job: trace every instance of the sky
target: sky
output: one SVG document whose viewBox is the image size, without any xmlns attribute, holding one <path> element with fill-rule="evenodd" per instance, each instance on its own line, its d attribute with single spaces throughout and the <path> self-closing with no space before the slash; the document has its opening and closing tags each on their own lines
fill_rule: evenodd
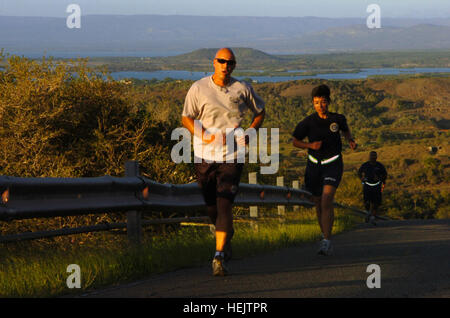
<svg viewBox="0 0 450 318">
<path fill-rule="evenodd" d="M 204 0 L 77 0 L 0 0 L 0 16 L 30 16 L 67 17 L 66 9 L 69 4 L 78 4 L 83 15 L 104 14 L 121 14 L 125 15 L 140 14 L 175 15 L 227 16 L 262 16 L 295 17 L 313 16 L 338 18 L 347 17 L 367 17 L 366 9 L 369 4 L 379 4 L 381 11 L 381 15 L 385 17 L 408 18 L 450 18 L 450 0 L 444 0 L 228 0 L 224 1 Z"/>
</svg>

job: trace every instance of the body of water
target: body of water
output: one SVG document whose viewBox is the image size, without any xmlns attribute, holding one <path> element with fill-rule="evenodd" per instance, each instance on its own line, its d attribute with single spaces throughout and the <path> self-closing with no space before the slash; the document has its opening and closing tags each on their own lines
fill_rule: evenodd
<svg viewBox="0 0 450 318">
<path fill-rule="evenodd" d="M 361 69 L 360 72 L 354 73 L 325 73 L 313 75 L 280 76 L 235 76 L 239 79 L 248 78 L 258 82 L 278 82 L 295 80 L 310 79 L 316 78 L 317 79 L 365 79 L 370 76 L 383 75 L 396 75 L 409 74 L 432 73 L 450 73 L 450 68 L 409 68 L 405 69 L 395 68 L 378 68 L 376 69 Z M 112 72 L 111 75 L 116 79 L 132 78 L 152 80 L 151 79 L 163 80 L 167 78 L 186 80 L 198 80 L 206 76 L 214 74 L 211 72 L 196 72 L 184 71 L 170 70 L 168 71 L 160 71 L 148 72 L 130 71 Z M 303 72 L 300 70 L 290 72 Z"/>
</svg>

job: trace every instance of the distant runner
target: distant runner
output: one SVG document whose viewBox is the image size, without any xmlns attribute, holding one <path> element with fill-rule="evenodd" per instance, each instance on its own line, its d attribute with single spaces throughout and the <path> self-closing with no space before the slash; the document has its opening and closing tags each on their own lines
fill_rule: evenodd
<svg viewBox="0 0 450 318">
<path fill-rule="evenodd" d="M 377 154 L 375 151 L 371 151 L 369 155 L 369 161 L 362 164 L 358 171 L 358 176 L 361 180 L 363 185 L 363 197 L 365 208 L 369 213 L 366 218 L 366 222 L 369 222 L 375 225 L 375 218 L 378 209 L 381 204 L 382 198 L 382 193 L 384 189 L 386 181 L 387 176 L 387 172 L 383 164 L 377 161 Z"/>
<path fill-rule="evenodd" d="M 319 225 L 323 236 L 318 253 L 322 255 L 332 255 L 331 236 L 334 219 L 333 199 L 343 174 L 342 145 L 340 131 L 349 143 L 352 150 L 356 149 L 357 145 L 350 132 L 345 116 L 337 113 L 328 112 L 328 106 L 330 103 L 330 88 L 326 85 L 321 85 L 312 89 L 312 101 L 316 112 L 308 116 L 297 125 L 293 134 L 293 145 L 299 148 L 308 149 L 308 158 L 305 175 L 305 186 L 308 191 L 312 193 L 316 209 Z M 308 136 L 308 142 L 301 141 Z"/>
</svg>

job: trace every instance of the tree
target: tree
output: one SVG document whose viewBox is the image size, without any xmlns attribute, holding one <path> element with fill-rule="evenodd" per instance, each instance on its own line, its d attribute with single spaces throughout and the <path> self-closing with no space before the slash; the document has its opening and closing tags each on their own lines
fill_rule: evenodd
<svg viewBox="0 0 450 318">
<path fill-rule="evenodd" d="M 39 62 L 16 56 L 8 57 L 4 72 L 0 76 L 0 146 L 2 150 L 0 160 L 1 174 L 25 177 L 50 176 L 57 177 L 88 177 L 108 174 L 117 175 L 122 173 L 125 160 L 129 159 L 148 160 L 151 152 L 148 137 L 152 130 L 152 124 L 150 118 L 127 102 L 124 98 L 125 85 L 110 78 L 105 70 L 93 69 L 86 66 L 87 59 L 67 62 L 55 62 L 51 59 L 44 58 Z"/>
</svg>

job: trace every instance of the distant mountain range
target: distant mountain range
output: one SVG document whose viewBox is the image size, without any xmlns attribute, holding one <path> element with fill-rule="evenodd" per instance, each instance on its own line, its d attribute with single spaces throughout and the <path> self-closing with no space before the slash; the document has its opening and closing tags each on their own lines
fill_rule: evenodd
<svg viewBox="0 0 450 318">
<path fill-rule="evenodd" d="M 73 54 L 99 56 L 104 55 L 163 56 L 189 52 L 199 48 L 222 47 L 250 47 L 274 54 L 326 53 L 339 52 L 434 49 L 450 49 L 450 18 L 442 19 L 400 19 L 386 18 L 381 20 L 382 29 L 367 29 L 365 18 L 335 18 L 306 17 L 296 18 L 258 17 L 224 17 L 140 15 L 90 15 L 81 17 L 81 29 L 67 29 L 65 18 L 0 16 L 0 48 L 4 48 L 7 52 L 23 54 L 43 54 L 61 56 Z"/>
</svg>

